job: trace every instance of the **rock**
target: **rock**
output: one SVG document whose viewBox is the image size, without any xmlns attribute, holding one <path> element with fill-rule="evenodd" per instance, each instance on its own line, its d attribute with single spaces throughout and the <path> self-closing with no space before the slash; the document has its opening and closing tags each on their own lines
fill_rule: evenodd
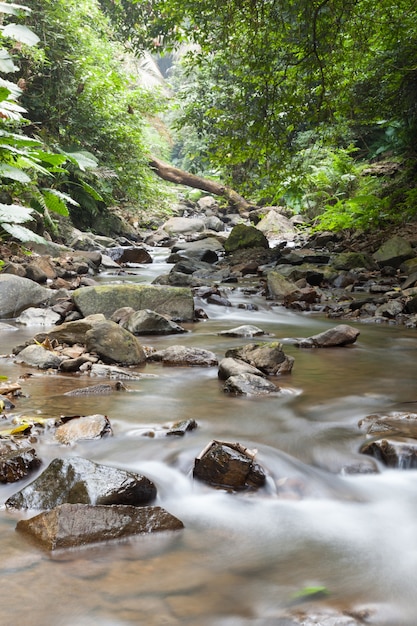
<svg viewBox="0 0 417 626">
<path fill-rule="evenodd" d="M 180 530 L 184 527 L 181 521 L 159 506 L 138 508 L 133 506 L 120 505 L 104 506 L 94 506 L 83 504 L 63 504 L 50 511 L 41 513 L 33 518 L 17 522 L 16 530 L 30 536 L 50 551 L 124 538 L 134 535 L 154 532 Z"/>
<path fill-rule="evenodd" d="M 402 469 L 413 469 L 417 468 L 417 441 L 412 439 L 403 438 L 393 439 L 381 439 L 365 444 L 361 449 L 361 453 L 369 455 L 384 463 L 387 466 Z"/>
<path fill-rule="evenodd" d="M 373 255 L 373 259 L 377 262 L 379 266 L 389 266 L 397 268 L 405 261 L 414 257 L 415 255 L 411 244 L 406 240 L 401 237 L 395 236 L 385 242 Z"/>
<path fill-rule="evenodd" d="M 50 289 L 41 286 L 35 282 L 26 278 L 9 274 L 1 274 L 0 275 L 0 318 L 12 318 L 16 317 L 24 310 L 31 307 L 49 303 L 52 297 L 52 293 Z"/>
<path fill-rule="evenodd" d="M 250 344 L 237 348 L 230 349 L 226 353 L 226 357 L 231 357 L 236 359 L 240 359 L 268 375 L 278 375 L 291 373 L 294 362 L 294 357 L 288 357 L 284 352 L 282 348 L 282 344 L 278 342 L 271 342 L 269 343 L 262 343 Z"/>
<path fill-rule="evenodd" d="M 37 342 L 43 342 L 47 338 L 52 342 L 56 341 L 59 344 L 66 344 L 70 345 L 86 343 L 86 333 L 93 328 L 96 323 L 105 321 L 104 315 L 100 314 L 96 315 L 91 315 L 83 319 L 63 323 L 47 333 L 40 333 L 34 337 Z"/>
<path fill-rule="evenodd" d="M 215 215 L 211 215 L 211 216 L 206 217 L 204 221 L 205 223 L 205 227 L 208 231 L 209 230 L 217 232 L 221 232 L 225 230 L 225 226 L 224 222 Z"/>
<path fill-rule="evenodd" d="M 186 420 L 182 420 L 175 423 L 170 426 L 166 433 L 166 436 L 184 436 L 186 432 L 197 429 L 197 422 L 193 419 L 188 419 Z"/>
<path fill-rule="evenodd" d="M 58 369 L 65 358 L 57 353 L 42 346 L 42 345 L 33 344 L 26 347 L 22 350 L 19 353 L 15 358 L 16 363 L 23 363 L 27 365 L 41 369 Z"/>
<path fill-rule="evenodd" d="M 417 413 L 410 413 L 394 412 L 385 416 L 377 415 L 369 415 L 359 421 L 358 425 L 360 429 L 365 431 L 366 434 L 374 436 L 384 434 L 382 435 L 388 436 L 391 434 L 399 436 L 417 438 Z"/>
<path fill-rule="evenodd" d="M 177 242 L 172 248 L 172 253 L 179 252 L 182 256 L 198 258 L 203 261 L 207 260 L 202 258 L 207 251 L 214 252 L 218 254 L 224 253 L 224 248 L 222 243 L 215 237 L 205 237 L 194 241 L 189 242 L 183 241 Z"/>
<path fill-rule="evenodd" d="M 142 364 L 147 360 L 142 346 L 134 335 L 114 322 L 107 320 L 96 324 L 86 333 L 86 347 L 89 352 L 96 353 L 104 363 L 110 364 L 115 363 L 128 366 Z"/>
<path fill-rule="evenodd" d="M 141 379 L 145 377 L 156 377 L 156 375 L 138 373 L 137 371 L 133 371 L 119 367 L 110 365 L 106 365 L 98 363 L 93 363 L 89 369 L 90 376 L 95 376 L 103 378 L 107 378 L 120 381 L 121 380 L 137 380 Z"/>
<path fill-rule="evenodd" d="M 262 232 L 269 240 L 274 239 L 278 239 L 288 241 L 293 241 L 296 235 L 296 231 L 290 220 L 272 207 L 263 207 L 260 211 L 261 220 L 256 223 L 256 228 Z"/>
<path fill-rule="evenodd" d="M 0 444 L 0 483 L 13 483 L 26 477 L 33 471 L 39 468 L 41 464 L 41 460 L 37 456 L 36 451 L 26 443 L 22 444 L 17 442 L 7 441 L 2 441 Z"/>
<path fill-rule="evenodd" d="M 75 305 L 85 317 L 94 313 L 102 313 L 106 318 L 110 318 L 117 309 L 128 306 L 135 310 L 148 309 L 153 310 L 162 315 L 167 315 L 175 321 L 191 321 L 194 317 L 194 304 L 191 290 L 187 288 L 170 287 L 151 285 L 124 284 L 122 285 L 101 285 L 94 287 L 83 287 L 74 291 L 72 295 Z"/>
<path fill-rule="evenodd" d="M 221 360 L 219 364 L 218 377 L 222 380 L 226 380 L 232 376 L 239 376 L 243 374 L 251 374 L 262 377 L 265 377 L 265 374 L 254 366 L 247 363 L 242 360 L 235 358 L 228 357 Z"/>
<path fill-rule="evenodd" d="M 264 486 L 266 479 L 265 473 L 261 467 L 253 461 L 257 451 L 252 451 L 237 443 L 227 443 L 214 440 L 205 448 L 195 460 L 193 475 L 195 478 L 213 486 L 236 490 L 255 489 Z"/>
<path fill-rule="evenodd" d="M 216 293 L 212 293 L 206 299 L 209 304 L 214 304 L 218 306 L 231 307 L 232 305 L 231 303 L 228 299 L 221 295 Z"/>
<path fill-rule="evenodd" d="M 360 331 L 348 325 L 341 324 L 316 335 L 303 339 L 297 339 L 295 345 L 302 348 L 320 348 L 342 346 L 350 345 L 354 343 L 360 334 Z"/>
<path fill-rule="evenodd" d="M 229 330 L 221 331 L 217 335 L 223 335 L 233 337 L 254 337 L 268 334 L 261 329 L 255 326 L 251 325 L 241 325 L 243 326 L 236 327 Z"/>
<path fill-rule="evenodd" d="M 121 326 L 130 332 L 135 335 L 155 335 L 178 334 L 188 332 L 184 328 L 172 321 L 166 317 L 148 309 L 138 311 L 134 312 L 126 319 L 120 323 Z"/>
<path fill-rule="evenodd" d="M 48 510 L 65 503 L 76 503 L 97 505 L 102 504 L 108 505 L 119 504 L 139 506 L 149 503 L 156 498 L 156 487 L 148 478 L 135 473 L 103 465 L 78 457 L 63 458 L 56 458 L 49 465 L 34 481 L 12 496 L 6 502 L 7 507 L 17 509 L 29 509 Z"/>
<path fill-rule="evenodd" d="M 236 252 L 234 251 L 249 248 L 255 248 L 259 247 L 267 249 L 269 248 L 269 244 L 265 235 L 259 230 L 253 226 L 247 226 L 244 224 L 237 224 L 233 228 L 224 244 L 224 248 L 227 253 Z"/>
<path fill-rule="evenodd" d="M 22 312 L 16 319 L 17 323 L 28 326 L 47 326 L 49 327 L 54 325 L 61 321 L 61 317 L 59 314 L 48 308 L 43 308 L 29 307 Z"/>
<path fill-rule="evenodd" d="M 274 299 L 279 301 L 283 301 L 285 297 L 290 295 L 297 294 L 299 290 L 298 286 L 294 283 L 289 281 L 279 272 L 272 270 L 267 273 L 267 282 L 268 290 L 270 297 Z"/>
<path fill-rule="evenodd" d="M 112 434 L 111 426 L 107 417 L 99 414 L 84 416 L 74 417 L 57 428 L 55 432 L 55 437 L 58 442 L 65 445 L 70 445 L 82 440 L 92 440 L 101 438 Z"/>
<path fill-rule="evenodd" d="M 112 393 L 116 391 L 126 391 L 126 388 L 124 384 L 120 382 L 116 382 L 114 383 L 104 383 L 91 386 L 87 387 L 78 388 L 65 393 L 64 396 L 81 396 L 100 395 Z"/>
<path fill-rule="evenodd" d="M 148 360 L 153 361 L 160 361 L 165 365 L 199 366 L 215 366 L 218 362 L 216 355 L 212 352 L 204 349 L 176 345 L 154 352 L 148 356 Z"/>
<path fill-rule="evenodd" d="M 396 318 L 402 312 L 404 308 L 404 303 L 397 299 L 392 299 L 387 302 L 377 307 L 375 311 L 375 317 L 383 317 L 387 318 L 392 319 Z"/>
<path fill-rule="evenodd" d="M 223 389 L 226 393 L 230 393 L 238 395 L 262 395 L 279 392 L 281 390 L 271 382 L 265 379 L 260 376 L 249 373 L 244 373 L 236 375 L 230 376 L 226 381 Z"/>
<path fill-rule="evenodd" d="M 161 226 L 163 230 L 170 235 L 178 235 L 193 234 L 198 233 L 203 231 L 205 227 L 204 220 L 199 218 L 171 217 Z"/>
<path fill-rule="evenodd" d="M 369 255 L 364 253 L 356 252 L 344 252 L 336 255 L 335 256 L 332 261 L 332 265 L 335 269 L 340 270 L 346 270 L 348 271 L 357 268 L 364 268 L 370 270 L 376 269 L 377 265 L 374 259 Z"/>
<path fill-rule="evenodd" d="M 120 265 L 125 264 L 149 264 L 153 261 L 151 256 L 147 250 L 142 247 L 127 246 L 125 247 L 115 247 L 107 249 L 107 255 L 114 261 Z"/>
</svg>

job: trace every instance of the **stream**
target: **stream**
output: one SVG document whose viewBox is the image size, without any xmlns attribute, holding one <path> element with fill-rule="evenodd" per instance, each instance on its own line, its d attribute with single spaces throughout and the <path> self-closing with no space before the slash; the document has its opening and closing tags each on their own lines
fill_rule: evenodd
<svg viewBox="0 0 417 626">
<path fill-rule="evenodd" d="M 357 325 L 361 335 L 352 347 L 314 350 L 296 348 L 287 339 L 314 335 L 338 323 L 315 314 L 297 314 L 233 285 L 225 293 L 234 306 L 225 307 L 203 304 L 209 319 L 185 326 L 190 332 L 180 336 L 142 337 L 142 344 L 160 348 L 176 344 L 212 349 L 221 360 L 229 348 L 255 341 L 217 335 L 220 331 L 252 323 L 283 343 L 285 353 L 296 358 L 292 374 L 274 380 L 283 389 L 280 395 L 261 397 L 235 397 L 224 393 L 215 368 L 165 367 L 155 362 L 140 370 L 157 376 L 126 382 L 129 391 L 108 396 L 67 397 L 64 392 L 101 381 L 84 376 L 51 374 L 38 371 L 20 383 L 25 396 L 15 401 L 17 414 L 51 416 L 102 413 L 110 418 L 114 436 L 66 448 L 41 440 L 36 446 L 44 467 L 56 456 L 77 456 L 142 473 L 156 482 L 159 504 L 185 523 L 183 532 L 140 536 L 130 540 L 48 555 L 14 530 L 23 513 L 0 510 L 0 561 L 1 587 L 0 624 L 28 626 L 127 626 L 131 625 L 274 626 L 285 611 L 311 607 L 332 607 L 338 610 L 369 610 L 374 624 L 416 626 L 417 603 L 414 577 L 417 571 L 417 470 L 394 470 L 379 466 L 379 473 L 347 473 L 344 468 L 371 462 L 358 451 L 366 436 L 358 429 L 358 421 L 369 414 L 417 410 L 416 363 L 417 349 L 416 330 L 393 326 Z M 256 461 L 268 472 L 267 488 L 255 493 L 230 494 L 192 480 L 193 459 L 213 439 L 239 443 L 257 451 Z M 164 262 L 169 251 L 158 248 L 152 265 L 132 269 L 122 275 L 101 275 L 100 281 L 148 282 L 171 267 Z M 183 437 L 148 437 L 144 433 L 160 425 L 194 417 L 199 427 Z M 0 352 L 5 355 L 39 329 L 20 327 L 15 331 L 2 331 Z M 14 381 L 29 369 L 6 357 L 0 358 L 0 374 Z M 306 604 L 295 597 L 305 587 L 324 587 L 326 596 Z M 0 487 L 1 505 L 12 494 L 34 479 Z M 256 302 L 258 310 L 250 311 L 236 305 Z"/>
</svg>

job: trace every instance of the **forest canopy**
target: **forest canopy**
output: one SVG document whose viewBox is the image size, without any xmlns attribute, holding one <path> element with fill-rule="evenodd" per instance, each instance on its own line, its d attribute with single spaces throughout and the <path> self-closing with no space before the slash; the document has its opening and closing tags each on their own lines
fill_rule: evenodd
<svg viewBox="0 0 417 626">
<path fill-rule="evenodd" d="M 221 182 L 256 204 L 284 204 L 290 211 L 303 213 L 322 228 L 366 227 L 414 217 L 417 205 L 416 174 L 417 10 L 412 1 L 328 0 L 193 0 L 31 0 L 30 7 L 0 1 L 2 15 L 0 76 L 3 81 L 0 152 L 0 171 L 4 206 L 19 205 L 41 213 L 49 221 L 51 212 L 72 213 L 85 228 L 97 223 L 105 207 L 123 205 L 148 214 L 169 206 L 167 191 L 148 165 L 160 158 L 193 174 Z M 10 211 L 6 210 L 7 217 L 0 224 L 11 226 Z"/>
</svg>

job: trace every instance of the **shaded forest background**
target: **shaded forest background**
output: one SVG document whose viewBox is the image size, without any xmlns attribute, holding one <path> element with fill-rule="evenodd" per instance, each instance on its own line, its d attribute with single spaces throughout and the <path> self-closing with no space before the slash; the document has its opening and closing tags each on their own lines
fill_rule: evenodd
<svg viewBox="0 0 417 626">
<path fill-rule="evenodd" d="M 69 215 L 82 229 L 96 228 L 109 210 L 126 212 L 140 225 L 151 226 L 170 212 L 177 190 L 158 178 L 150 164 L 161 161 L 234 190 L 254 205 L 283 205 L 289 212 L 302 214 L 311 226 L 322 229 L 372 229 L 416 219 L 417 211 L 416 161 L 417 115 L 417 8 L 412 1 L 328 0 L 185 0 L 31 0 L 30 6 L 0 2 L 0 238 L 33 239 L 33 232 L 27 228 L 36 213 L 53 235 L 57 228 L 56 215 Z"/>
</svg>

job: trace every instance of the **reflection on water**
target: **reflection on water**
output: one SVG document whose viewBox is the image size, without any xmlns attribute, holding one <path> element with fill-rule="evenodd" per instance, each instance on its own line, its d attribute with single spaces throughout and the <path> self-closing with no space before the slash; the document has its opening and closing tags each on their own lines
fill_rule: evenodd
<svg viewBox="0 0 417 626">
<path fill-rule="evenodd" d="M 293 373 L 274 382 L 295 392 L 263 398 L 238 398 L 224 394 L 215 368 L 172 368 L 153 363 L 143 370 L 158 377 L 126 382 L 129 391 L 101 397 L 65 397 L 64 392 L 98 382 L 81 376 L 36 373 L 22 382 L 25 396 L 17 402 L 16 413 L 50 416 L 105 412 L 113 425 L 114 436 L 101 441 L 83 443 L 64 449 L 45 439 L 38 447 L 45 464 L 57 455 L 75 455 L 145 473 L 158 485 L 158 503 L 185 522 L 185 530 L 179 534 L 139 537 L 127 542 L 67 552 L 49 557 L 14 532 L 17 515 L 3 510 L 0 515 L 0 571 L 2 575 L 1 624 L 72 626 L 174 625 L 272 625 L 293 601 L 293 594 L 307 586 L 325 586 L 329 593 L 324 603 L 337 608 L 368 608 L 375 613 L 375 624 L 414 626 L 416 607 L 414 584 L 417 561 L 417 472 L 380 469 L 378 474 L 344 475 L 343 468 L 365 460 L 358 451 L 364 438 L 356 423 L 370 413 L 412 409 L 417 398 L 415 379 L 416 331 L 399 328 L 360 325 L 361 334 L 356 345 L 345 349 L 297 350 L 286 338 L 315 334 L 335 323 L 322 318 L 288 312 L 257 297 L 258 311 L 206 306 L 209 320 L 186 326 L 190 332 L 181 336 L 146 338 L 143 343 L 159 347 L 178 343 L 209 348 L 222 359 L 227 349 L 242 343 L 239 339 L 217 335 L 219 331 L 246 323 L 256 324 L 284 343 L 286 353 L 296 357 Z M 257 494 L 229 494 L 192 482 L 191 471 L 195 457 L 212 438 L 241 443 L 258 450 L 257 460 L 268 471 L 267 489 Z M 195 418 L 200 427 L 182 438 L 143 437 L 143 424 L 152 427 L 187 418 Z M 23 329 L 1 334 L 1 352 L 5 354 L 37 331 Z M 0 373 L 14 379 L 28 370 L 7 358 L 0 359 Z M 248 296 L 237 290 L 227 294 L 234 304 L 249 301 Z M 0 487 L 2 503 L 18 488 L 15 484 Z"/>
</svg>

